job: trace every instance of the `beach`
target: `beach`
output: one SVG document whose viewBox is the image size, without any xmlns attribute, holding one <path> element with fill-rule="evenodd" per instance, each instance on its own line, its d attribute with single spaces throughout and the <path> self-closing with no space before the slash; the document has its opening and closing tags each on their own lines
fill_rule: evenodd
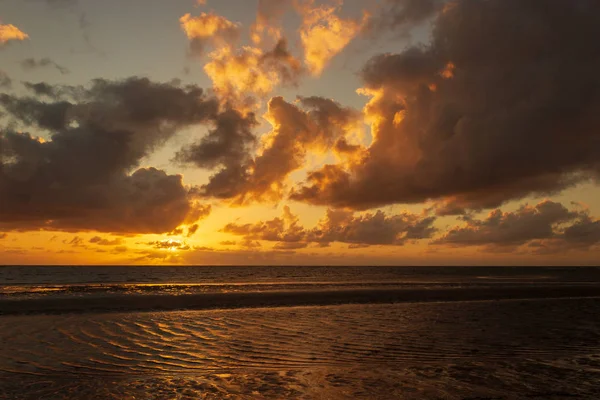
<svg viewBox="0 0 600 400">
<path fill-rule="evenodd" d="M 209 289 L 196 279 L 194 286 L 170 293 L 160 285 L 152 291 L 82 290 L 81 285 L 120 285 L 116 282 L 78 282 L 79 289 L 53 294 L 41 291 L 41 286 L 70 286 L 64 282 L 4 284 L 5 293 L 0 300 L 0 343 L 0 399 L 261 399 L 284 398 L 311 399 L 463 399 L 467 398 L 522 399 L 596 398 L 600 385 L 600 289 L 594 281 L 597 271 L 589 268 L 587 283 L 580 278 L 584 270 L 538 270 L 537 278 L 526 270 L 513 274 L 504 270 L 488 271 L 485 279 L 473 279 L 483 271 L 423 271 L 401 281 L 406 268 L 387 271 L 396 274 L 397 282 L 379 281 L 367 270 L 352 284 L 345 274 L 355 274 L 357 270 L 312 270 L 312 277 L 298 278 L 306 287 L 285 288 L 293 269 L 237 270 L 245 282 L 236 282 L 244 290 L 223 290 L 218 275 L 227 275 L 234 281 L 231 270 L 213 271 Z M 265 280 L 258 277 L 275 273 L 280 278 Z M 183 270 L 172 275 L 193 273 Z M 170 281 L 171 287 L 184 284 Z M 34 286 L 35 293 L 24 294 Z M 145 282 L 128 282 L 140 286 Z"/>
</svg>

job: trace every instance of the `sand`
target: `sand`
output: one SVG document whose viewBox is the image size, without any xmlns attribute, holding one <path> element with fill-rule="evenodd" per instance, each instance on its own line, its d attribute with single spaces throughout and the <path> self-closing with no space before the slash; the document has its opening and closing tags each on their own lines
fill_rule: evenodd
<svg viewBox="0 0 600 400">
<path fill-rule="evenodd" d="M 5 316 L 0 318 L 0 398 L 7 399 L 277 399 L 564 399 L 570 398 L 595 399 L 600 390 L 600 301 L 594 298 L 530 299 L 494 300 L 464 301 L 468 298 L 483 297 L 484 293 L 478 291 L 460 295 L 452 294 L 452 301 L 440 301 L 449 291 L 436 293 L 436 302 L 303 306 L 283 307 L 280 295 L 266 298 L 279 301 L 280 308 L 266 307 L 158 312 L 124 312 Z M 540 290 L 529 291 L 529 297 L 542 295 Z M 565 290 L 546 294 L 556 295 L 570 293 Z"/>
<path fill-rule="evenodd" d="M 124 311 L 159 311 L 270 307 L 281 307 L 315 305 L 354 304 L 378 304 L 407 302 L 456 301 L 551 298 L 588 297 L 600 297 L 600 284 L 581 285 L 566 284 L 556 285 L 485 286 L 454 288 L 409 289 L 405 288 L 377 289 L 301 290 L 221 293 L 180 294 L 174 295 L 141 295 L 133 294 L 121 295 L 115 294 L 99 296 L 90 295 L 79 297 L 8 299 L 4 298 L 0 300 L 0 315 L 33 314 Z"/>
</svg>

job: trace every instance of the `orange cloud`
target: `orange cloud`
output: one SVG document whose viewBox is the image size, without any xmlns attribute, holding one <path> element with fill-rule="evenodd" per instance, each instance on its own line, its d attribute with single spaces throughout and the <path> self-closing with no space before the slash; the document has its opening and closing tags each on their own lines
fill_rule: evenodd
<svg viewBox="0 0 600 400">
<path fill-rule="evenodd" d="M 335 145 L 337 141 L 355 130 L 361 114 L 355 110 L 343 107 L 334 101 L 318 97 L 299 98 L 298 104 L 303 107 L 285 102 L 281 97 L 274 97 L 269 101 L 268 110 L 264 117 L 272 125 L 272 130 L 263 139 L 263 146 L 253 163 L 246 193 L 242 196 L 244 201 L 265 200 L 278 200 L 282 198 L 289 174 L 303 167 L 308 151 L 327 152 Z"/>
<path fill-rule="evenodd" d="M 226 47 L 215 51 L 210 54 L 211 61 L 205 65 L 204 70 L 213 82 L 213 87 L 220 96 L 229 99 L 239 99 L 244 97 L 249 94 L 254 94 L 260 97 L 268 95 L 279 82 L 278 74 L 274 71 L 264 70 L 261 65 L 261 59 L 264 53 L 259 48 L 244 46 L 238 51 L 233 50 L 232 48 Z"/>
<path fill-rule="evenodd" d="M 451 62 L 450 61 L 440 73 L 441 76 L 446 79 L 450 79 L 454 77 L 454 71 L 456 67 L 455 67 L 454 63 Z"/>
<path fill-rule="evenodd" d="M 256 101 L 254 97 L 263 98 L 272 92 L 276 86 L 282 83 L 295 83 L 297 78 L 302 72 L 301 63 L 288 52 L 285 40 L 280 40 L 272 51 L 266 52 L 257 47 L 245 46 L 237 51 L 229 47 L 224 47 L 209 54 L 211 61 L 205 65 L 204 70 L 213 82 L 213 87 L 216 93 L 227 102 L 235 104 L 238 108 L 247 110 L 254 108 Z"/>
<path fill-rule="evenodd" d="M 15 40 L 22 41 L 29 38 L 29 35 L 23 32 L 18 28 L 13 25 L 10 24 L 6 25 L 0 25 L 0 45 L 5 45 L 8 41 Z"/>
<path fill-rule="evenodd" d="M 308 0 L 303 3 L 299 4 L 297 8 L 303 19 L 302 25 L 300 29 L 300 35 L 305 55 L 305 62 L 312 74 L 316 76 L 320 75 L 331 59 L 341 52 L 359 33 L 370 16 L 366 12 L 361 22 L 350 19 L 342 19 L 336 15 L 342 2 L 340 0 L 338 5 L 329 5 L 314 6 L 314 0 Z"/>
<path fill-rule="evenodd" d="M 192 17 L 189 13 L 180 18 L 180 23 L 183 30 L 190 41 L 191 52 L 198 55 L 203 55 L 206 45 L 210 45 L 218 49 L 231 47 L 236 43 L 239 37 L 239 24 L 232 22 L 221 16 L 211 13 L 202 13 L 197 17 Z"/>
</svg>

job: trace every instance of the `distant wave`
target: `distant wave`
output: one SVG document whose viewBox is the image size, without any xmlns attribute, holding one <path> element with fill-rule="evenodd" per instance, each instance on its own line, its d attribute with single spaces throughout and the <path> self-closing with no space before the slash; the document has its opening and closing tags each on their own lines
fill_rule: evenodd
<svg viewBox="0 0 600 400">
<path fill-rule="evenodd" d="M 373 304 L 407 302 L 438 302 L 519 299 L 580 297 L 600 297 L 600 285 L 550 285 L 524 286 L 503 286 L 448 288 L 361 288 L 329 290 L 304 290 L 233 292 L 222 292 L 187 294 L 113 294 L 100 296 L 31 298 L 18 300 L 5 298 L 0 300 L 0 315 L 59 313 L 108 312 L 123 311 L 162 311 L 269 307 L 350 304 Z"/>
</svg>

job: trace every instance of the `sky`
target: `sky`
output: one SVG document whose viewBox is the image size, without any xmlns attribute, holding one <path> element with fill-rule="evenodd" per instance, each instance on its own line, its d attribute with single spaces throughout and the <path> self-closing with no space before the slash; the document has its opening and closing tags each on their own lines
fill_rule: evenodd
<svg viewBox="0 0 600 400">
<path fill-rule="evenodd" d="M 363 265 L 593 265 L 600 264 L 600 43 L 600 3 L 593 0 L 247 0 L 0 0 L 0 264 Z"/>
</svg>

